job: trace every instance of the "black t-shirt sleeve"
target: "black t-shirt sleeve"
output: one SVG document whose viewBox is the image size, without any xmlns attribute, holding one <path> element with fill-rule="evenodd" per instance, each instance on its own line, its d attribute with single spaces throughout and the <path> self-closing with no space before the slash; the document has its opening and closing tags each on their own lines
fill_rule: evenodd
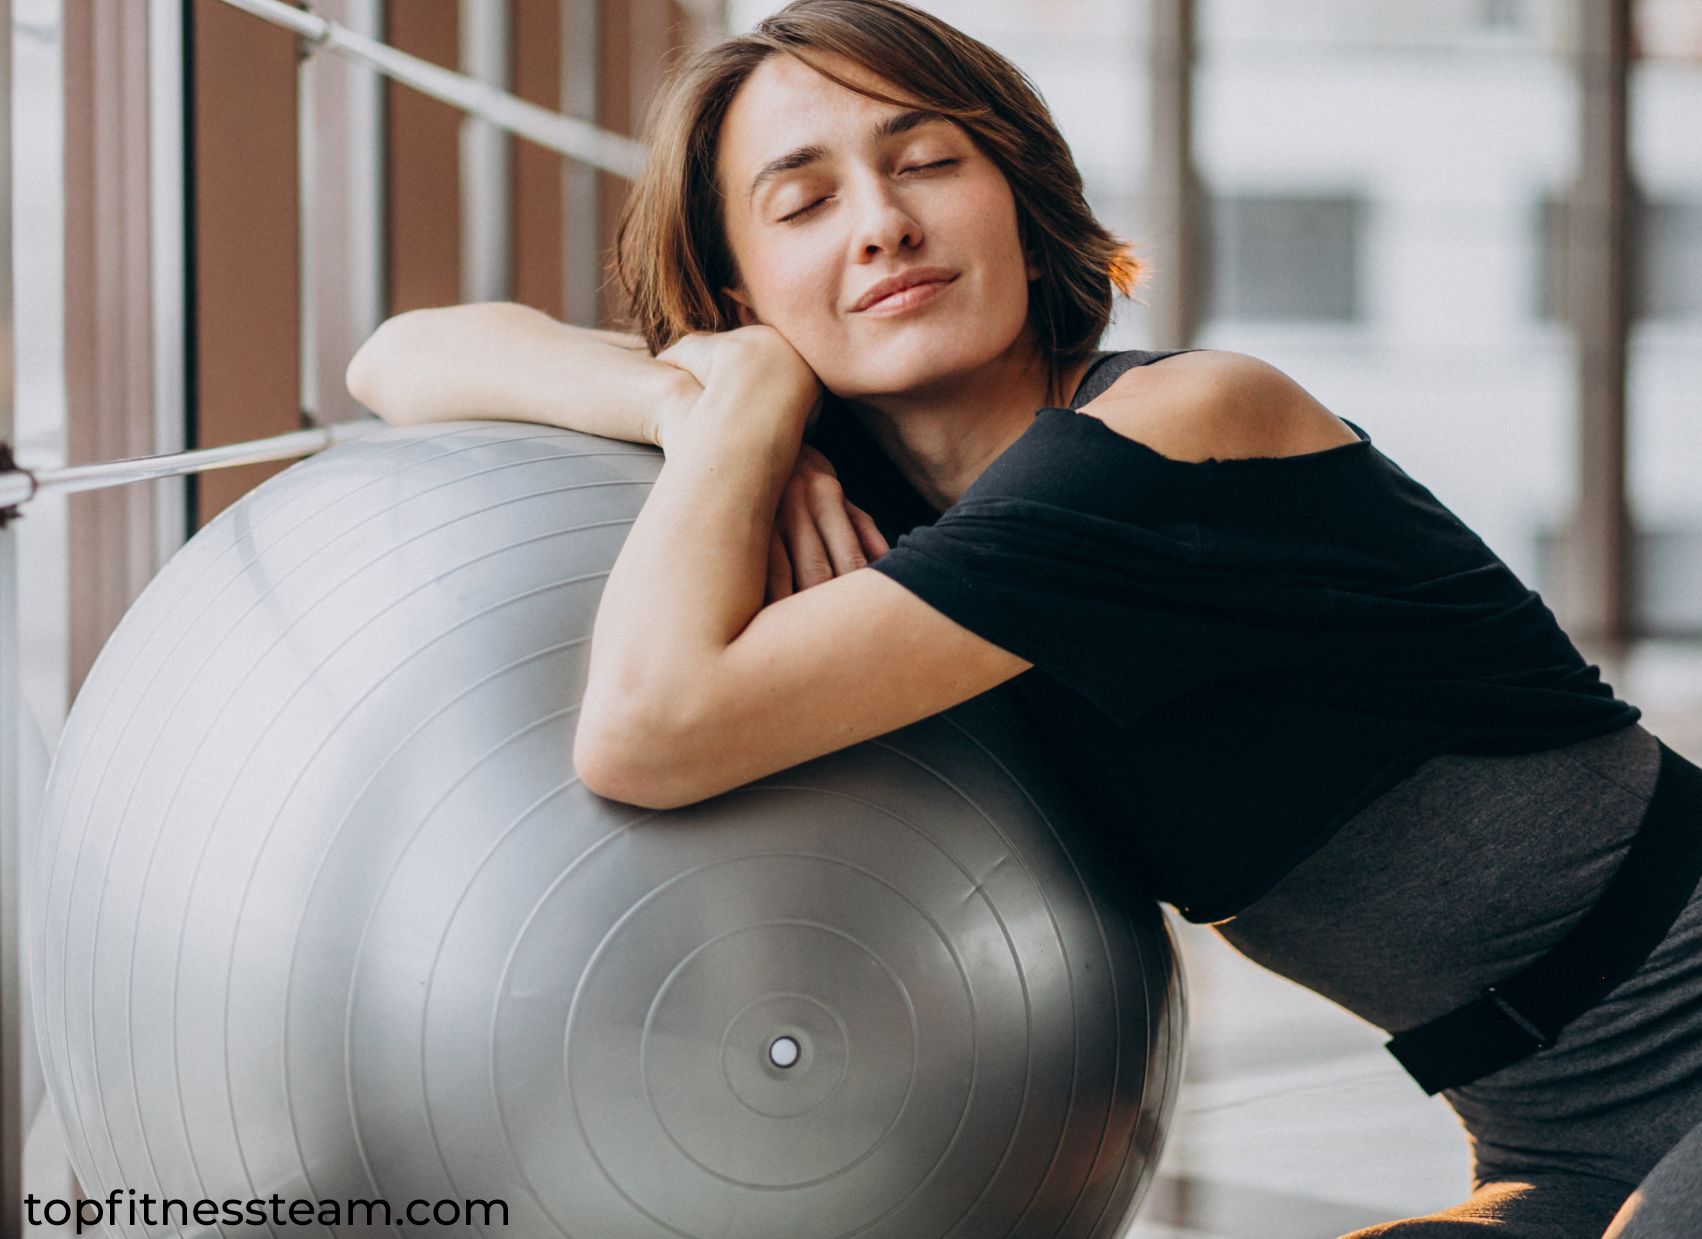
<svg viewBox="0 0 1702 1239">
<path fill-rule="evenodd" d="M 1119 718 L 1138 713 L 1199 685 L 1278 661 L 1262 631 L 1190 562 L 1185 545 L 1166 547 L 1077 513 L 1014 500 L 960 502 L 932 525 L 913 529 L 870 567 L 894 580 L 953 621 L 1032 664 Z"/>
<path fill-rule="evenodd" d="M 1508 754 L 1555 748 L 1637 720 L 1572 645 L 1545 606 L 1458 518 L 1354 429 L 1360 441 L 1293 457 L 1173 461 L 1084 414 L 1047 406 L 947 512 L 903 531 L 871 566 L 950 619 L 1035 666 L 1011 686 L 1031 715 L 1053 763 L 1136 866 L 1146 887 L 1199 921 L 1231 916 L 1322 842 L 1347 817 L 1437 752 Z"/>
<path fill-rule="evenodd" d="M 908 530 L 873 567 L 972 632 L 1020 657 L 1124 723 L 1208 684 L 1313 708 L 1348 711 L 1380 726 L 1401 719 L 1449 727 L 1475 744 L 1529 744 L 1532 734 L 1582 732 L 1619 722 L 1625 709 L 1562 633 L 1549 611 L 1460 520 L 1357 433 L 1360 441 L 1301 456 L 1192 463 L 1171 460 L 1080 413 L 1050 406 L 935 522 Z"/>
<path fill-rule="evenodd" d="M 1098 437 L 1116 433 L 1071 410 L 1046 408 L 1028 431 L 991 465 L 963 497 L 932 523 L 910 529 L 872 566 L 957 623 L 1032 664 L 1115 716 L 1128 717 L 1210 680 L 1288 661 L 1294 651 L 1271 637 L 1292 587 L 1209 561 L 1202 548 L 1200 485 L 1193 479 L 1142 475 L 1142 461 Z M 1263 590 L 1263 617 L 1249 613 L 1248 602 Z"/>
</svg>

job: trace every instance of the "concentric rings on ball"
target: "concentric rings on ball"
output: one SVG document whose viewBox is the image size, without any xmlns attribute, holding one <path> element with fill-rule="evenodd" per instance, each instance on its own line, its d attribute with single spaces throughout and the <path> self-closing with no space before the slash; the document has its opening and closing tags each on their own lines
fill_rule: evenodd
<svg viewBox="0 0 1702 1239">
<path fill-rule="evenodd" d="M 1117 1235 L 1150 1179 L 1179 1083 L 1183 1021 L 1179 973 L 1157 908 L 1123 894 L 1077 824 L 1002 689 L 935 718 L 685 809 L 660 814 L 596 798 L 577 782 L 570 755 L 589 637 L 602 582 L 660 464 L 652 450 L 529 425 L 460 423 L 383 431 L 336 447 L 273 478 L 194 537 L 136 602 L 92 670 L 69 721 L 48 789 L 30 961 L 47 1076 L 86 1192 L 131 1188 L 184 1199 L 501 1199 L 515 1234 L 591 1239 L 1086 1236 Z"/>
</svg>

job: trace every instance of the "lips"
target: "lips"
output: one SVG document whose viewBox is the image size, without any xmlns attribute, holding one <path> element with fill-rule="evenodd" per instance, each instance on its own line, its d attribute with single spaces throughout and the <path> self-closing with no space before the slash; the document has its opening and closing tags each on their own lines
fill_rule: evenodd
<svg viewBox="0 0 1702 1239">
<path fill-rule="evenodd" d="M 917 268 L 882 279 L 868 289 L 852 307 L 853 312 L 858 312 L 871 308 L 886 297 L 920 284 L 949 282 L 956 277 L 956 272 L 941 268 Z"/>
</svg>

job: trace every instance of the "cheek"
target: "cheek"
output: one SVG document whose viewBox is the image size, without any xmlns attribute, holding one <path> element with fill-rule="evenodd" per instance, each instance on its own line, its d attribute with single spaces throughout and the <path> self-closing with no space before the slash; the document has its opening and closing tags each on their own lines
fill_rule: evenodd
<svg viewBox="0 0 1702 1239">
<path fill-rule="evenodd" d="M 785 321 L 808 313 L 812 304 L 820 300 L 824 262 L 819 244 L 811 245 L 807 239 L 783 234 L 766 237 L 751 247 L 751 262 L 747 272 L 747 284 L 759 311 L 770 325 L 783 330 Z"/>
<path fill-rule="evenodd" d="M 776 264 L 770 268 L 764 295 L 758 294 L 757 303 L 765 321 L 786 337 L 812 364 L 819 360 L 820 351 L 831 351 L 843 337 L 846 325 L 839 308 L 842 273 L 836 262 L 837 253 L 826 254 L 824 245 L 797 244 L 773 255 Z"/>
<path fill-rule="evenodd" d="M 1002 178 L 990 177 L 978 183 L 968 197 L 966 214 L 975 221 L 977 249 L 994 262 L 1001 275 L 1008 274 L 1006 268 L 1014 268 L 1017 280 L 1026 284 L 1026 261 L 1022 253 L 1014 198 Z"/>
<path fill-rule="evenodd" d="M 1026 265 L 1014 205 L 1008 197 L 1003 197 L 999 203 L 988 203 L 987 214 L 990 232 L 996 228 L 996 235 L 992 240 L 1006 260 L 1019 269 Z"/>
</svg>

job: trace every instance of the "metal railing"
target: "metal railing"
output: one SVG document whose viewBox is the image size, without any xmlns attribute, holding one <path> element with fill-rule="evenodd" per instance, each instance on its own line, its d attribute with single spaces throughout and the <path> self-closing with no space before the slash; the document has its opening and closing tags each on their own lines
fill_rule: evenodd
<svg viewBox="0 0 1702 1239">
<path fill-rule="evenodd" d="M 385 76 L 553 151 L 614 174 L 636 180 L 647 154 L 642 143 L 600 128 L 584 120 L 554 112 L 455 71 L 443 68 L 324 18 L 276 0 L 222 0 L 227 4 L 297 33 L 314 47 L 329 50 L 371 66 Z"/>
<path fill-rule="evenodd" d="M 21 847 L 22 841 L 22 697 L 18 585 L 18 539 L 16 530 L 0 523 L 0 1211 L 0 1234 L 9 1239 L 22 1233 L 23 1194 L 22 1175 L 26 1115 L 23 1098 L 22 1012 L 23 1008 Z M 13 434 L 15 377 L 13 337 L 11 96 L 12 92 L 12 0 L 0 0 L 0 445 L 10 440 Z"/>
<path fill-rule="evenodd" d="M 416 90 L 553 151 L 608 172 L 631 179 L 638 175 L 647 151 L 642 144 L 579 119 L 551 111 L 458 72 L 438 66 L 320 16 L 277 0 L 222 0 L 226 4 L 298 34 L 312 46 L 342 54 Z M 0 456 L 0 525 L 16 514 L 22 505 L 46 493 L 72 493 L 225 467 L 305 456 L 372 427 L 361 422 L 346 422 L 242 443 L 156 456 L 39 470 L 25 468 L 6 455 Z M 5 451 L 10 424 L 0 424 L 0 452 Z"/>
<path fill-rule="evenodd" d="M 209 470 L 307 456 L 350 438 L 360 437 L 384 424 L 376 418 L 343 422 L 234 444 L 152 456 L 35 471 L 15 464 L 0 468 L 0 524 L 10 519 L 24 503 L 47 494 L 68 494 Z"/>
</svg>

